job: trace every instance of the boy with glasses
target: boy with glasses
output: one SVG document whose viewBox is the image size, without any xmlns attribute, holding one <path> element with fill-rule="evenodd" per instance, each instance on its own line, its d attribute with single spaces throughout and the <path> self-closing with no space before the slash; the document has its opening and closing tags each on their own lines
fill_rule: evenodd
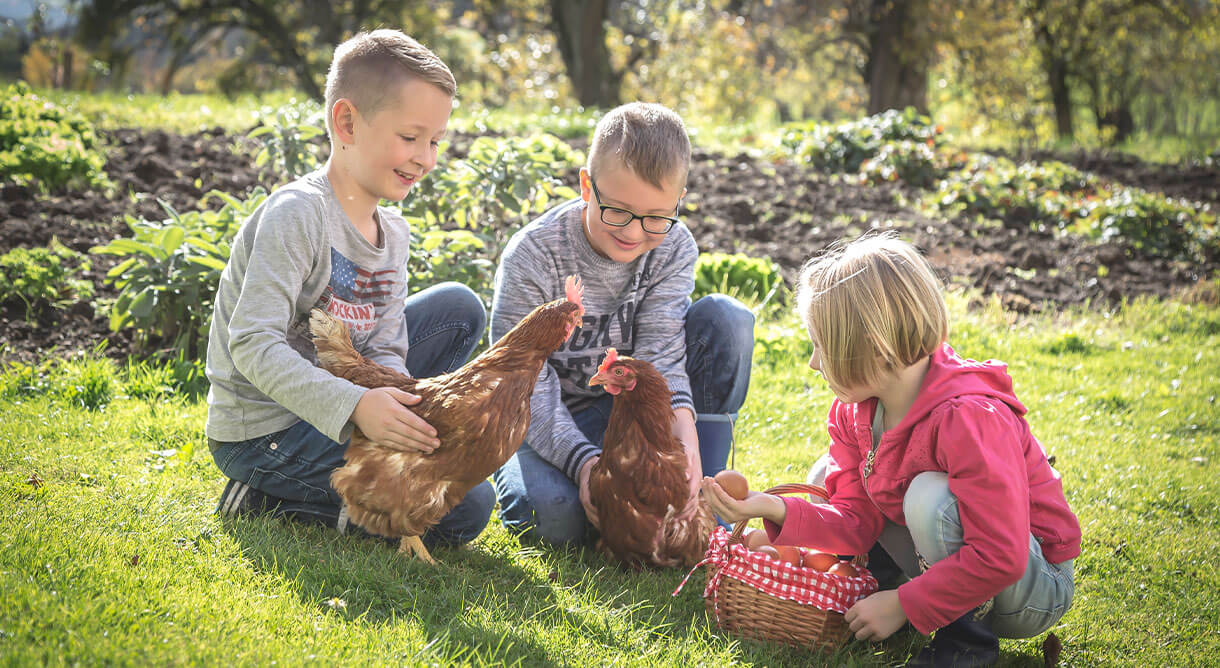
<svg viewBox="0 0 1220 668">
<path fill-rule="evenodd" d="M 690 144 L 683 122 L 675 113 L 659 105 L 634 103 L 617 107 L 601 119 L 595 131 L 586 166 L 580 172 L 581 197 L 555 207 L 515 234 L 507 245 L 497 271 L 491 321 L 492 341 L 508 331 L 536 305 L 563 295 L 563 277 L 578 273 L 585 283 L 583 326 L 551 357 L 537 383 L 531 402 L 531 424 L 525 444 L 494 476 L 502 523 L 513 532 L 528 532 L 551 544 L 580 543 L 600 521 L 588 495 L 589 471 L 598 457 L 613 398 L 600 387 L 587 386 L 609 348 L 653 363 L 669 382 L 674 432 L 688 453 L 692 505 L 702 476 L 724 470 L 732 440 L 733 421 L 747 394 L 753 345 L 753 314 L 738 301 L 723 295 L 709 295 L 691 305 L 697 245 L 679 216 L 690 164 Z"/>
</svg>

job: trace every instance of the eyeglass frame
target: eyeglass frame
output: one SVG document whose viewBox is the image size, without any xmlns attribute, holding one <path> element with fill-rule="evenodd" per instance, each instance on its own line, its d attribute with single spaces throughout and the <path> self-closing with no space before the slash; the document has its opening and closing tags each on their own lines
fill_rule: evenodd
<svg viewBox="0 0 1220 668">
<path fill-rule="evenodd" d="M 641 216 L 627 209 L 603 204 L 599 192 L 591 172 L 589 178 L 593 193 L 600 211 L 599 219 L 605 224 L 615 227 L 623 228 L 628 226 L 637 219 L 641 221 L 641 227 L 646 233 L 658 236 L 665 236 L 672 229 L 673 225 L 682 221 L 676 215 L 681 210 L 682 198 L 681 196 L 675 208 L 675 217 L 671 217 L 652 214 Z M 667 228 L 661 232 L 655 232 L 648 229 L 644 223 L 645 218 L 655 218 L 667 221 Z M 610 222 L 605 219 L 605 213 L 607 209 L 622 212 L 632 217 L 621 223 Z"/>
</svg>

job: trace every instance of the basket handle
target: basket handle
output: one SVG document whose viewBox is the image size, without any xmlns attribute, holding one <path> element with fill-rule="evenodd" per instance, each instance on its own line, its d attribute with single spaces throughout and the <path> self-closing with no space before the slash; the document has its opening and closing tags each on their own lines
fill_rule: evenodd
<svg viewBox="0 0 1220 668">
<path fill-rule="evenodd" d="M 763 493 L 778 495 L 805 493 L 820 497 L 829 502 L 829 493 L 824 487 L 806 483 L 784 483 L 768 489 Z M 730 536 L 725 547 L 735 542 L 739 542 L 749 521 L 747 518 L 736 523 Z M 855 555 L 851 562 L 864 567 L 867 563 L 867 555 Z"/>
</svg>

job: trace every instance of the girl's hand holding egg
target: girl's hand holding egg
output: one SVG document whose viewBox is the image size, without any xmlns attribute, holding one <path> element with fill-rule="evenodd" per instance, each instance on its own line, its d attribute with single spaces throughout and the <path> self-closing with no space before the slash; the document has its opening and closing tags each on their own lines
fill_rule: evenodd
<svg viewBox="0 0 1220 668">
<path fill-rule="evenodd" d="M 750 491 L 746 478 L 736 471 L 726 470 L 717 474 L 715 478 L 704 477 L 701 483 L 701 492 L 710 509 L 723 520 L 730 523 L 735 523 L 757 517 L 761 517 L 781 524 L 786 514 L 786 508 L 782 499 L 772 495 Z"/>
</svg>

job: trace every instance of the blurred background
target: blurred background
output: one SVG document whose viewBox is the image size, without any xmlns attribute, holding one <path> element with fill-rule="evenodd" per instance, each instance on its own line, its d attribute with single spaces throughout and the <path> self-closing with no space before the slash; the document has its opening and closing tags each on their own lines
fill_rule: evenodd
<svg viewBox="0 0 1220 668">
<path fill-rule="evenodd" d="M 502 109 L 527 113 L 605 108 L 634 99 L 662 102 L 694 120 L 695 127 L 733 125 L 741 137 L 795 120 L 835 121 L 910 106 L 953 129 L 959 142 L 970 145 L 1020 148 L 1070 145 L 1125 148 L 1155 160 L 1208 155 L 1220 146 L 1220 6 L 1213 0 L 835 0 L 816 2 L 781 0 L 468 0 L 419 2 L 288 0 L 46 1 L 0 0 L 0 79 L 23 79 L 35 88 L 110 93 L 242 95 L 290 92 L 319 100 L 332 47 L 362 28 L 399 27 L 431 47 L 451 66 L 461 86 L 459 115 Z"/>
</svg>

